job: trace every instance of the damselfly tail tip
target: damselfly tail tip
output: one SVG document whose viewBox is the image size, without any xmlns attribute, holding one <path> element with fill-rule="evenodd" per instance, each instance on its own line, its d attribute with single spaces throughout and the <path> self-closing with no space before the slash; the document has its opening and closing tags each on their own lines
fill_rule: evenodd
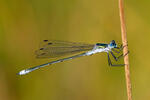
<svg viewBox="0 0 150 100">
<path fill-rule="evenodd" d="M 30 72 L 29 70 L 23 70 L 18 73 L 16 74 L 19 75 L 24 75 Z"/>
</svg>

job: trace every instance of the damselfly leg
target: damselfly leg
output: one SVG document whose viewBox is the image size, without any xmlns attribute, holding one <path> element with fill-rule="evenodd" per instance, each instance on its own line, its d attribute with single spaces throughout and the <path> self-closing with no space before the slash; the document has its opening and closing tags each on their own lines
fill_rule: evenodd
<svg viewBox="0 0 150 100">
<path fill-rule="evenodd" d="M 107 53 L 108 58 L 108 62 L 109 66 L 124 66 L 126 64 L 112 64 L 112 62 L 110 58 L 109 53 Z M 113 56 L 113 57 L 117 58 L 114 56 Z"/>
<path fill-rule="evenodd" d="M 117 61 L 122 57 L 126 56 L 129 52 L 129 50 L 124 56 L 122 52 L 121 55 L 120 54 L 117 58 L 112 51 L 109 51 L 110 53 L 107 53 L 108 58 L 108 62 L 109 66 L 124 66 L 126 64 L 112 64 L 112 62 L 110 58 L 110 55 L 109 54 L 113 55 L 112 56 L 115 60 L 116 61 Z M 114 49 L 112 49 L 114 52 L 119 53 L 122 51 L 125 46 L 126 46 L 128 45 L 122 46 L 122 45 L 119 47 L 116 48 L 121 50 L 117 51 Z"/>
<path fill-rule="evenodd" d="M 118 59 L 119 59 L 124 55 L 122 54 L 117 57 L 116 57 L 112 51 L 110 51 L 111 54 L 116 61 L 118 61 Z"/>
<path fill-rule="evenodd" d="M 121 43 L 120 47 L 112 48 L 112 52 L 113 51 L 117 53 L 120 53 L 123 49 L 123 48 L 127 46 L 127 45 L 122 46 L 122 45 Z M 118 49 L 120 51 L 115 50 Z"/>
</svg>

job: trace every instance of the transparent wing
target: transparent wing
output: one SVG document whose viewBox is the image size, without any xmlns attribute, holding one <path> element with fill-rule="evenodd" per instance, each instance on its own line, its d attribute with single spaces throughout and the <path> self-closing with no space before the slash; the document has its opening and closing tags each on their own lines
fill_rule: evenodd
<svg viewBox="0 0 150 100">
<path fill-rule="evenodd" d="M 40 47 L 40 49 L 35 52 L 37 58 L 51 58 L 58 57 L 62 56 L 69 55 L 77 53 L 84 51 L 92 50 L 94 46 L 94 45 L 82 43 L 70 42 L 63 41 L 51 40 L 43 40 L 43 42 Z"/>
</svg>

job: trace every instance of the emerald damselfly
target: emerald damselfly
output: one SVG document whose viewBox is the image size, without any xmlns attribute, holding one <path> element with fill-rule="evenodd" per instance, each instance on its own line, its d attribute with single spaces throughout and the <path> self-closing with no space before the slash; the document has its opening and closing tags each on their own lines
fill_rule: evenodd
<svg viewBox="0 0 150 100">
<path fill-rule="evenodd" d="M 110 57 L 110 53 L 117 62 L 119 58 L 123 56 L 123 54 L 119 55 L 121 56 L 116 57 L 113 52 L 119 53 L 121 52 L 123 48 L 121 45 L 119 48 L 113 39 L 109 44 L 102 43 L 90 44 L 81 43 L 71 42 L 61 41 L 43 40 L 43 44 L 44 43 L 40 48 L 40 49 L 35 52 L 38 59 L 39 58 L 50 58 L 59 57 L 63 56 L 68 55 L 79 53 L 81 54 L 78 54 L 73 56 L 60 59 L 50 62 L 37 66 L 33 67 L 23 70 L 16 74 L 20 75 L 24 75 L 35 70 L 39 69 L 39 68 L 54 64 L 55 63 L 63 62 L 63 61 L 72 59 L 83 56 L 87 56 L 100 52 L 105 52 L 107 53 L 108 61 L 109 66 L 124 66 L 124 64 L 112 64 Z M 82 51 L 84 53 L 81 53 Z"/>
</svg>

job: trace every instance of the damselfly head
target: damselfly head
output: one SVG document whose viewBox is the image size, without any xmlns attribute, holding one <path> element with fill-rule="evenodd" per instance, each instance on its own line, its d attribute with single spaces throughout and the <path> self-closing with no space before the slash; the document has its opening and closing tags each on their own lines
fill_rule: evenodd
<svg viewBox="0 0 150 100">
<path fill-rule="evenodd" d="M 117 48 L 117 43 L 116 45 L 115 40 L 112 40 L 109 45 L 110 48 Z"/>
</svg>

